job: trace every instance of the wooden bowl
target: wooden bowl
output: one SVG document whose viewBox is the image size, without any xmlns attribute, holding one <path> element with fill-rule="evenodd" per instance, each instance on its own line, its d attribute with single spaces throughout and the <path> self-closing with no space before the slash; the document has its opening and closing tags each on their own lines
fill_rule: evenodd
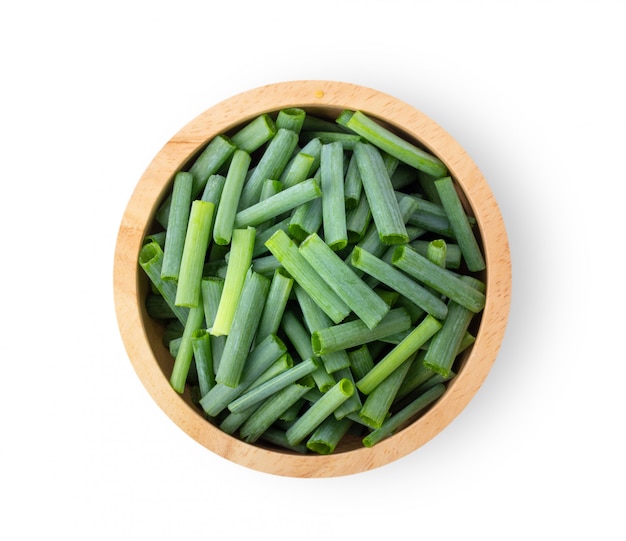
<svg viewBox="0 0 626 541">
<path fill-rule="evenodd" d="M 118 235 L 114 264 L 114 295 L 119 328 L 130 360 L 141 381 L 158 406 L 188 435 L 217 455 L 252 469 L 278 475 L 297 477 L 328 477 L 352 474 L 383 466 L 412 452 L 433 438 L 457 416 L 473 397 L 485 379 L 495 359 L 504 335 L 510 304 L 511 280 L 510 254 L 504 223 L 492 192 L 476 165 L 456 141 L 432 120 L 411 106 L 376 90 L 342 82 L 310 80 L 279 83 L 257 88 L 232 97 L 210 108 L 181 129 L 157 154 L 139 181 L 125 210 Z M 414 422 L 391 437 L 370 448 L 363 447 L 359 441 L 343 446 L 330 455 L 302 455 L 261 445 L 245 443 L 223 432 L 206 420 L 192 402 L 189 390 L 180 396 L 169 385 L 169 376 L 174 361 L 162 343 L 162 327 L 147 316 L 143 300 L 150 285 L 137 263 L 142 241 L 152 225 L 155 211 L 171 186 L 175 173 L 184 167 L 216 135 L 227 132 L 265 112 L 273 112 L 286 107 L 300 107 L 318 116 L 333 118 L 343 109 L 358 109 L 384 122 L 386 126 L 429 151 L 443 161 L 465 196 L 466 210 L 475 216 L 487 267 L 483 277 L 486 283 L 486 305 L 479 321 L 475 344 L 463 353 L 459 370 L 444 395 Z"/>
</svg>

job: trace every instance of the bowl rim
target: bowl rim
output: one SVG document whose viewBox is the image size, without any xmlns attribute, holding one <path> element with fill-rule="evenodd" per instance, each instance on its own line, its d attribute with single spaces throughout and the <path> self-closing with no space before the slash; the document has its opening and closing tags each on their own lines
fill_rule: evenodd
<svg viewBox="0 0 626 541">
<path fill-rule="evenodd" d="M 194 118 L 175 134 L 154 157 L 137 183 L 122 217 L 114 255 L 113 276 L 115 312 L 122 340 L 134 370 L 148 393 L 169 418 L 197 442 L 222 458 L 261 472 L 290 477 L 331 477 L 354 474 L 383 466 L 406 456 L 432 439 L 454 420 L 472 399 L 486 378 L 498 354 L 508 321 L 512 280 L 510 251 L 504 222 L 496 201 L 485 179 L 472 159 L 449 133 L 418 109 L 384 92 L 351 83 L 321 80 L 300 80 L 273 83 L 242 92 L 214 105 Z M 175 173 L 211 139 L 263 113 L 275 112 L 288 107 L 334 111 L 344 109 L 360 110 L 402 130 L 443 161 L 473 210 L 482 239 L 486 264 L 486 301 L 478 334 L 461 372 L 449 385 L 443 396 L 415 422 L 371 448 L 360 448 L 329 455 L 307 455 L 291 454 L 246 443 L 225 433 L 210 423 L 173 390 L 161 371 L 147 338 L 139 304 L 138 255 L 156 203 L 161 199 Z"/>
</svg>

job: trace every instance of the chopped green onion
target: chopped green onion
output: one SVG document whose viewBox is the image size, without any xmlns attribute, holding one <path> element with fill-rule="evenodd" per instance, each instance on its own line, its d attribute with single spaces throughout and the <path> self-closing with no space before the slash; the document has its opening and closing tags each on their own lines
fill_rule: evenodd
<svg viewBox="0 0 626 541">
<path fill-rule="evenodd" d="M 333 322 L 338 323 L 344 319 L 350 312 L 350 308 L 336 293 L 327 287 L 325 282 L 300 252 L 298 247 L 284 232 L 279 230 L 266 242 L 266 246 L 280 262 L 285 269 L 293 278 L 314 300 Z"/>
<path fill-rule="evenodd" d="M 234 228 L 240 227 L 235 224 L 237 209 L 246 177 L 247 172 L 251 161 L 251 157 L 247 152 L 240 150 L 236 150 L 228 170 L 225 183 L 220 202 L 218 207 L 213 230 L 213 237 L 215 242 L 220 245 L 225 245 L 230 244 Z"/>
<path fill-rule="evenodd" d="M 209 330 L 212 334 L 216 336 L 229 334 L 235 311 L 248 270 L 251 266 L 252 256 L 256 232 L 254 228 L 233 230 L 230 255 L 225 278 L 223 292 L 218 308 L 213 325 Z"/>
<path fill-rule="evenodd" d="M 485 295 L 481 292 L 463 281 L 449 270 L 438 266 L 419 254 L 409 246 L 400 246 L 395 249 L 392 258 L 392 264 L 439 292 L 475 313 L 479 312 L 484 308 L 485 300 Z"/>
<path fill-rule="evenodd" d="M 261 114 L 238 131 L 238 132 L 231 136 L 231 141 L 240 149 L 248 153 L 252 153 L 258 149 L 275 135 L 277 127 L 272 117 L 268 114 Z"/>
<path fill-rule="evenodd" d="M 403 363 L 443 326 L 439 321 L 428 314 L 423 321 L 400 343 L 396 346 L 382 359 L 363 377 L 356 384 L 357 388 L 364 394 L 369 394 L 386 378 L 399 366 Z"/>
<path fill-rule="evenodd" d="M 268 335 L 277 333 L 280 326 L 280 322 L 291 293 L 294 281 L 281 267 L 274 271 L 267 298 L 261 317 L 257 331 L 256 340 L 262 340 Z"/>
<path fill-rule="evenodd" d="M 198 328 L 192 335 L 191 340 L 195 365 L 198 377 L 198 384 L 201 397 L 207 394 L 211 388 L 215 385 L 215 370 L 214 372 L 211 344 L 211 335 L 203 328 Z"/>
<path fill-rule="evenodd" d="M 336 251 L 344 248 L 347 244 L 346 215 L 344 193 L 344 164 L 343 149 L 341 143 L 336 142 L 322 145 L 320 167 L 321 173 L 322 209 L 324 238 L 327 245 Z"/>
<path fill-rule="evenodd" d="M 343 260 L 316 234 L 312 234 L 299 245 L 299 252 L 322 278 L 329 288 L 337 294 L 343 301 L 370 329 L 376 326 L 389 310 L 389 306 L 371 289 L 365 284 Z"/>
<path fill-rule="evenodd" d="M 336 447 L 347 432 L 352 424 L 351 419 L 343 418 L 338 420 L 333 416 L 329 416 L 326 420 L 319 425 L 306 442 L 306 447 L 312 451 L 322 455 L 327 455 L 333 453 Z"/>
<path fill-rule="evenodd" d="M 440 397 L 442 396 L 446 389 L 443 384 L 438 384 L 433 387 L 417 398 L 403 409 L 386 419 L 383 423 L 381 427 L 375 430 L 363 438 L 363 444 L 367 447 L 371 447 L 391 435 L 404 424 Z"/>
<path fill-rule="evenodd" d="M 347 122 L 345 126 L 352 130 L 374 145 L 403 162 L 408 164 L 419 170 L 424 171 L 434 176 L 440 177 L 446 174 L 447 170 L 446 166 L 436 157 L 424 151 L 393 133 L 374 120 L 370 118 L 360 111 L 355 111 Z"/>
<path fill-rule="evenodd" d="M 193 176 L 189 173 L 183 172 L 178 172 L 175 177 L 173 187 L 170 211 L 169 216 L 164 247 L 164 256 L 162 268 L 162 278 L 165 280 L 178 280 L 184 243 L 188 224 L 191 206 L 191 192 L 193 180 Z"/>
<path fill-rule="evenodd" d="M 391 182 L 384 165 L 383 159 L 378 150 L 373 145 L 365 143 L 359 143 L 353 148 L 365 192 L 380 239 L 384 244 L 393 245 L 408 242 L 408 237 L 404 220 Z"/>
<path fill-rule="evenodd" d="M 444 177 L 434 182 L 454 234 L 462 253 L 468 269 L 471 271 L 480 271 L 485 269 L 486 264 L 479 246 L 471 226 L 468 220 L 461 202 L 451 177 Z"/>
<path fill-rule="evenodd" d="M 264 306 L 271 280 L 259 274 L 249 270 L 243 285 L 239 299 L 233 315 L 232 325 L 228 334 L 216 378 L 217 382 L 233 387 L 239 384 L 245 363 L 248 357 L 260 319 L 262 307 Z"/>
<path fill-rule="evenodd" d="M 215 207 L 213 203 L 198 200 L 194 200 L 192 204 L 189 219 L 189 224 L 187 230 L 182 254 L 178 284 L 175 303 L 180 306 L 194 307 L 201 303 L 200 292 L 202 275 L 204 263 L 211 233 L 211 225 Z"/>
<path fill-rule="evenodd" d="M 308 436 L 329 416 L 334 412 L 339 405 L 349 398 L 353 394 L 355 389 L 351 382 L 347 379 L 343 379 L 338 382 L 307 409 L 302 415 L 286 432 L 286 436 L 287 440 L 291 445 L 295 445 L 301 442 Z"/>
<path fill-rule="evenodd" d="M 425 288 L 391 265 L 362 249 L 357 246 L 353 249 L 351 260 L 352 266 L 370 275 L 379 280 L 408 299 L 426 312 L 431 314 L 438 319 L 444 319 L 447 314 L 447 306 L 441 299 L 434 295 Z"/>
<path fill-rule="evenodd" d="M 239 211 L 236 215 L 234 221 L 235 227 L 239 228 L 258 225 L 276 216 L 293 209 L 323 195 L 317 182 L 313 179 L 308 179 L 293 186 L 285 189 L 258 203 Z"/>
<path fill-rule="evenodd" d="M 192 339 L 194 332 L 201 328 L 204 322 L 204 312 L 202 302 L 195 307 L 191 307 L 188 319 L 184 329 L 179 348 L 176 354 L 174 364 L 170 378 L 170 384 L 175 391 L 182 394 L 184 390 L 185 385 L 193 357 L 193 350 Z"/>
<path fill-rule="evenodd" d="M 279 129 L 288 129 L 298 134 L 300 133 L 306 117 L 306 112 L 300 108 L 292 107 L 282 109 L 278 112 L 276 120 L 276 127 Z"/>
<path fill-rule="evenodd" d="M 372 330 L 361 320 L 350 321 L 336 325 L 317 329 L 313 332 L 311 337 L 313 352 L 317 355 L 325 355 L 335 351 L 344 350 L 382 339 L 390 335 L 409 329 L 411 325 L 411 319 L 405 308 L 394 308 L 389 311 Z"/>
</svg>

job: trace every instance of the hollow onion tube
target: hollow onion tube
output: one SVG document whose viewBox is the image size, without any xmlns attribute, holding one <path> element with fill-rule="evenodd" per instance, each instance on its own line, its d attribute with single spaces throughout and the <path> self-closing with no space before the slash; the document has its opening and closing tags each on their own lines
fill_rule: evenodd
<svg viewBox="0 0 626 541">
<path fill-rule="evenodd" d="M 391 435 L 400 427 L 440 397 L 445 391 L 445 386 L 442 384 L 438 384 L 433 387 L 417 398 L 401 410 L 387 418 L 383 423 L 381 427 L 373 431 L 363 438 L 362 442 L 367 447 L 371 447 L 382 440 Z"/>
<path fill-rule="evenodd" d="M 401 342 L 397 345 L 382 359 L 363 377 L 356 384 L 357 388 L 364 394 L 369 394 L 386 378 L 399 366 L 403 363 L 443 326 L 439 321 L 428 314 L 421 323 Z"/>
<path fill-rule="evenodd" d="M 390 179 L 379 151 L 372 145 L 365 143 L 358 143 L 353 150 L 356 158 L 364 190 L 372 213 L 372 217 L 382 242 L 388 245 L 394 245 L 408 242 L 408 237 L 404 220 Z"/>
<path fill-rule="evenodd" d="M 192 339 L 194 332 L 201 328 L 204 322 L 204 312 L 202 302 L 195 307 L 191 307 L 188 319 L 184 329 L 180 345 L 175 357 L 174 364 L 170 377 L 170 384 L 175 391 L 182 394 L 183 392 L 193 357 L 193 350 Z"/>
<path fill-rule="evenodd" d="M 321 172 L 322 209 L 324 239 L 327 245 L 336 251 L 344 248 L 347 244 L 346 214 L 344 192 L 344 165 L 343 146 L 338 142 L 322 145 L 320 166 Z"/>
<path fill-rule="evenodd" d="M 213 364 L 211 345 L 211 335 L 203 328 L 198 328 L 192 335 L 191 340 L 193 351 L 193 356 L 198 377 L 199 392 L 201 397 L 207 394 L 211 388 L 215 385 L 215 374 Z"/>
<path fill-rule="evenodd" d="M 447 173 L 447 168 L 439 159 L 398 136 L 360 111 L 355 111 L 350 117 L 345 126 L 382 150 L 417 169 L 428 173 L 439 178 Z"/>
<path fill-rule="evenodd" d="M 352 252 L 351 263 L 354 267 L 374 277 L 402 295 L 421 308 L 426 312 L 431 314 L 438 319 L 445 319 L 448 310 L 446 304 L 438 297 L 419 284 L 396 268 L 357 246 Z"/>
<path fill-rule="evenodd" d="M 239 384 L 246 360 L 247 360 L 260 319 L 262 307 L 264 306 L 269 288 L 270 280 L 263 276 L 250 270 L 247 274 L 233 317 L 231 328 L 226 341 L 216 376 L 216 381 L 231 387 L 235 387 Z"/>
<path fill-rule="evenodd" d="M 370 329 L 376 326 L 389 310 L 389 306 L 369 287 L 365 284 L 343 260 L 316 234 L 312 234 L 301 243 L 298 249 L 301 254 L 327 285 Z"/>
<path fill-rule="evenodd" d="M 370 329 L 365 323 L 358 319 L 314 330 L 311 336 L 311 340 L 313 351 L 316 355 L 323 355 L 335 351 L 348 349 L 366 344 L 409 329 L 412 323 L 409 313 L 403 308 L 395 308 L 390 310 L 374 328 Z"/>
<path fill-rule="evenodd" d="M 260 197 L 263 181 L 267 179 L 279 179 L 282 172 L 291 157 L 298 142 L 298 134 L 290 130 L 282 128 L 278 130 L 267 146 L 263 154 L 253 172 L 246 181 L 241 194 L 239 205 L 240 210 L 258 202 Z"/>
<path fill-rule="evenodd" d="M 455 237 L 460 248 L 467 266 L 470 271 L 480 271 L 485 269 L 486 264 L 476 238 L 461 202 L 451 177 L 447 176 L 437 180 L 434 183 L 449 221 Z"/>
<path fill-rule="evenodd" d="M 387 417 L 391 406 L 398 391 L 416 355 L 415 351 L 408 359 L 399 366 L 374 389 L 366 398 L 359 412 L 359 415 L 367 425 L 373 428 L 379 428 Z"/>
<path fill-rule="evenodd" d="M 272 218 L 306 203 L 323 195 L 317 182 L 313 179 L 308 179 L 293 186 L 285 189 L 257 203 L 239 211 L 236 215 L 234 221 L 235 227 L 240 228 L 250 226 L 256 226 L 265 222 Z"/>
<path fill-rule="evenodd" d="M 277 128 L 275 122 L 269 114 L 264 113 L 258 116 L 247 124 L 233 135 L 231 137 L 231 142 L 240 149 L 248 153 L 254 152 L 271 139 L 275 134 Z"/>
<path fill-rule="evenodd" d="M 188 318 L 189 308 L 177 306 L 175 302 L 177 286 L 175 282 L 165 281 L 161 278 L 161 273 L 163 257 L 163 252 L 161 246 L 156 242 L 150 242 L 142 246 L 139 255 L 139 264 L 146 274 L 154 287 L 163 298 L 181 323 L 185 324 Z"/>
<path fill-rule="evenodd" d="M 393 265 L 461 305 L 475 313 L 479 312 L 485 307 L 485 295 L 479 290 L 464 282 L 455 274 L 449 270 L 438 266 L 406 245 L 397 247 L 394 252 L 391 261 Z"/>
<path fill-rule="evenodd" d="M 191 193 L 193 180 L 193 176 L 187 172 L 180 172 L 176 174 L 173 185 L 170 211 L 164 246 L 164 256 L 162 270 L 162 278 L 166 280 L 178 280 L 184 243 L 188 224 L 191 206 Z"/>
<path fill-rule="evenodd" d="M 203 268 L 211 232 L 211 225 L 215 208 L 213 203 L 198 200 L 194 200 L 192 204 L 189 219 L 182 255 L 175 304 L 182 306 L 194 307 L 201 303 L 200 293 Z"/>
<path fill-rule="evenodd" d="M 350 312 L 350 308 L 335 292 L 328 287 L 323 279 L 303 256 L 296 245 L 283 230 L 279 230 L 266 241 L 266 245 L 285 269 L 293 278 L 311 297 L 316 303 L 331 319 L 335 323 L 340 323 Z"/>
<path fill-rule="evenodd" d="M 271 334 L 277 334 L 281 320 L 292 290 L 294 281 L 282 268 L 275 269 L 271 282 L 266 302 L 262 312 L 255 340 L 259 341 Z"/>
<path fill-rule="evenodd" d="M 218 383 L 200 400 L 200 405 L 208 416 L 214 417 L 227 408 L 227 405 L 243 393 L 274 363 L 287 353 L 287 346 L 275 335 L 270 335 L 261 342 L 253 349 L 249 355 L 241 381 L 236 387 L 231 387 Z"/>
<path fill-rule="evenodd" d="M 473 312 L 453 301 L 450 301 L 448 316 L 445 320 L 441 329 L 433 338 L 428 348 L 424 361 L 424 365 L 431 370 L 445 377 L 449 375 L 456 357 L 462 341 L 475 314 Z M 484 291 L 484 284 L 478 280 L 470 276 L 463 276 L 460 280 Z"/>
<path fill-rule="evenodd" d="M 238 204 L 251 160 L 250 156 L 247 152 L 238 149 L 234 153 L 227 174 L 219 205 L 217 209 L 213 231 L 213 237 L 215 242 L 220 245 L 226 245 L 230 243 L 234 228 L 238 227 L 235 223 Z"/>
<path fill-rule="evenodd" d="M 307 440 L 306 447 L 312 451 L 322 455 L 327 455 L 333 453 L 336 447 L 345 435 L 352 424 L 351 420 L 347 418 L 337 419 L 333 416 L 329 416 L 324 422 L 320 424 Z"/>
<path fill-rule="evenodd" d="M 351 396 L 355 390 L 354 386 L 348 379 L 343 379 L 338 382 L 307 409 L 298 420 L 294 422 L 286 432 L 286 436 L 287 440 L 291 445 L 295 445 L 301 442 L 308 436 L 329 416 L 334 412 L 337 407 Z"/>
<path fill-rule="evenodd" d="M 279 109 L 276 119 L 276 125 L 277 129 L 288 129 L 298 134 L 300 133 L 306 117 L 305 109 L 294 107 Z"/>
<path fill-rule="evenodd" d="M 212 334 L 216 336 L 229 334 L 235 312 L 246 276 L 251 264 L 256 231 L 253 227 L 244 229 L 237 229 L 233 231 L 230 254 L 225 276 L 223 291 L 213 325 L 209 330 Z"/>
<path fill-rule="evenodd" d="M 262 401 L 287 386 L 310 374 L 319 367 L 315 358 L 310 358 L 295 364 L 291 368 L 251 390 L 247 391 L 228 405 L 229 410 L 234 413 L 242 411 L 255 404 Z"/>
</svg>

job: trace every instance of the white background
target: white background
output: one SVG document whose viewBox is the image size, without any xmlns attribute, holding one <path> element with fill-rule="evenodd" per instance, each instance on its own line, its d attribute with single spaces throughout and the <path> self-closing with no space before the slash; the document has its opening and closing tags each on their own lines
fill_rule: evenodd
<svg viewBox="0 0 626 541">
<path fill-rule="evenodd" d="M 0 121 L 1 342 L 0 539 L 57 539 L 279 539 L 459 539 L 624 539 L 624 398 L 624 170 L 626 114 L 624 72 L 626 2 L 613 1 L 425 1 L 371 0 L 292 2 L 107 1 L 102 3 L 61 0 L 4 3 L 0 11 Z M 325 79 L 351 82 L 387 92 L 425 112 L 461 143 L 484 173 L 505 217 L 512 252 L 514 287 L 509 325 L 499 357 L 475 399 L 443 433 L 408 457 L 374 471 L 336 479 L 288 479 L 252 471 L 212 454 L 183 433 L 157 407 L 136 377 L 119 336 L 113 305 L 112 267 L 117 230 L 128 199 L 144 169 L 169 138 L 199 113 L 231 95 L 269 83 L 298 79 Z"/>
</svg>

